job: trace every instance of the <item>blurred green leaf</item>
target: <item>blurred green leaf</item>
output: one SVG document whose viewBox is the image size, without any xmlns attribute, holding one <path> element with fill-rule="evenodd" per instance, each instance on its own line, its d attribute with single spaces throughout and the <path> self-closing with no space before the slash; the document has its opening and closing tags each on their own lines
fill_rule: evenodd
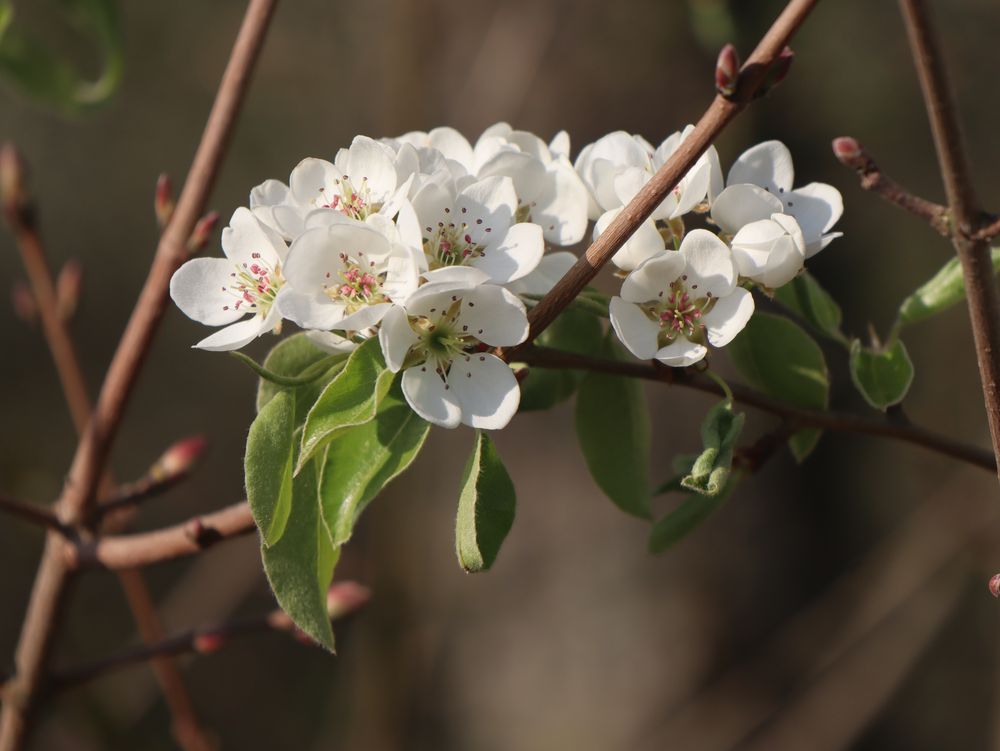
<svg viewBox="0 0 1000 751">
<path fill-rule="evenodd" d="M 676 478 L 665 486 L 664 491 L 678 490 L 687 494 L 686 498 L 671 512 L 654 524 L 649 537 L 648 548 L 651 553 L 661 553 L 673 547 L 696 529 L 726 502 L 731 495 L 738 481 L 738 474 L 730 476 L 727 482 L 720 492 L 713 496 L 700 495 L 682 487 L 680 478 Z"/>
<path fill-rule="evenodd" d="M 573 308 L 567 308 L 555 320 L 536 340 L 537 345 L 571 353 L 586 354 L 599 350 L 603 336 L 603 329 L 599 319 L 592 314 Z M 575 370 L 532 368 L 521 385 L 520 411 L 527 411 L 548 409 L 571 397 L 584 373 Z"/>
<path fill-rule="evenodd" d="M 953 306 L 965 298 L 965 290 L 960 261 L 955 257 L 946 262 L 934 276 L 918 288 L 901 303 L 898 314 L 896 326 L 897 331 L 904 326 L 929 318 Z M 991 248 L 991 255 L 994 271 L 1000 270 L 1000 248 Z"/>
<path fill-rule="evenodd" d="M 332 355 L 313 344 L 305 333 L 299 333 L 279 341 L 268 354 L 263 363 L 263 368 L 270 372 L 281 376 L 294 378 L 312 374 L 316 368 L 323 369 L 325 363 L 329 363 L 322 376 L 306 384 L 294 387 L 293 392 L 295 397 L 298 422 L 303 421 L 311 406 L 348 357 L 347 353 L 340 355 Z M 258 413 L 269 400 L 286 388 L 263 378 L 259 381 L 256 403 Z"/>
<path fill-rule="evenodd" d="M 822 351 L 812 338 L 800 327 L 786 318 L 766 313 L 757 313 L 727 349 L 738 371 L 754 388 L 775 399 L 793 406 L 824 410 L 828 407 L 829 384 L 828 372 Z M 789 439 L 789 446 L 796 459 L 801 462 L 812 452 L 822 432 L 811 428 L 799 431 Z"/>
<path fill-rule="evenodd" d="M 294 445 L 295 404 L 293 396 L 287 392 L 281 392 L 265 405 L 250 427 L 245 454 L 245 479 L 248 502 L 258 527 L 261 531 L 265 545 L 273 545 L 283 535 L 291 508 L 292 494 L 292 460 Z"/>
<path fill-rule="evenodd" d="M 711 408 L 704 419 L 701 430 L 703 451 L 694 462 L 690 470 L 680 481 L 681 487 L 708 496 L 716 496 L 724 489 L 731 471 L 735 444 L 745 421 L 745 413 L 734 414 L 732 400 L 726 399 Z"/>
<path fill-rule="evenodd" d="M 403 395 L 398 379 L 379 406 L 374 420 L 352 428 L 335 439 L 328 445 L 320 477 L 320 495 L 323 518 L 334 544 L 342 544 L 350 538 L 357 520 L 364 509 L 387 484 L 408 468 L 421 449 L 431 426 L 411 410 Z"/>
<path fill-rule="evenodd" d="M 122 78 L 124 63 L 124 43 L 117 0 L 58 0 L 57 4 L 68 22 L 91 39 L 102 60 L 102 68 L 97 78 L 90 79 L 74 65 L 28 31 L 22 30 L 14 20 L 14 8 L 11 0 L 0 0 L 0 77 L 7 79 L 19 90 L 66 113 L 77 113 L 104 103 L 116 92 Z"/>
<path fill-rule="evenodd" d="M 575 418 L 578 440 L 592 477 L 605 494 L 624 511 L 642 518 L 650 518 L 650 492 L 648 470 L 650 459 L 650 428 L 648 410 L 642 385 L 637 380 L 602 373 L 590 372 L 582 380 L 578 389 Z M 609 341 L 604 347 L 612 357 L 616 357 L 616 347 Z"/>
<path fill-rule="evenodd" d="M 897 338 L 891 345 L 883 350 L 864 348 L 859 340 L 854 340 L 851 345 L 849 362 L 852 380 L 857 389 L 871 406 L 884 411 L 889 407 L 899 403 L 904 399 L 912 383 L 914 375 L 914 367 L 903 342 Z"/>
<path fill-rule="evenodd" d="M 777 289 L 775 293 L 775 299 L 812 326 L 820 333 L 848 347 L 849 341 L 841 331 L 842 317 L 841 308 L 808 272 L 804 272 L 787 284 Z"/>
<path fill-rule="evenodd" d="M 512 526 L 515 514 L 516 495 L 513 483 L 492 442 L 484 432 L 477 430 L 474 449 L 464 469 L 456 523 L 456 551 L 459 562 L 463 569 L 471 573 L 487 570 L 493 563 L 505 538 Z"/>
</svg>

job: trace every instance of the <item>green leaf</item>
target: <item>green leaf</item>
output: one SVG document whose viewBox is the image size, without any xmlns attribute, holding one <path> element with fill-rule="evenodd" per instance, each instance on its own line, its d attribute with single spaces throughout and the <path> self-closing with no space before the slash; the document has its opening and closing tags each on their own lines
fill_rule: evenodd
<svg viewBox="0 0 1000 751">
<path fill-rule="evenodd" d="M 76 113 L 104 103 L 112 96 L 120 84 L 124 63 L 124 43 L 118 5 L 114 0 L 58 0 L 66 20 L 92 40 L 103 61 L 100 75 L 95 79 L 90 79 L 68 60 L 54 52 L 52 48 L 13 22 L 13 5 L 9 2 L 0 3 L 0 74 L 24 93 L 68 113 Z"/>
<path fill-rule="evenodd" d="M 815 328 L 819 332 L 831 339 L 846 346 L 850 343 L 841 330 L 842 314 L 840 307 L 809 273 L 805 272 L 796 277 L 789 283 L 775 290 L 775 299 Z"/>
<path fill-rule="evenodd" d="M 599 350 L 602 345 L 603 331 L 600 320 L 592 314 L 568 307 L 536 340 L 537 345 L 571 353 L 586 354 Z M 532 368 L 521 385 L 520 411 L 544 410 L 564 401 L 573 394 L 584 374 L 580 371 L 548 368 Z"/>
<path fill-rule="evenodd" d="M 333 652 L 334 640 L 327 608 L 327 593 L 339 553 L 339 548 L 334 547 L 320 521 L 315 462 L 308 462 L 294 479 L 291 508 L 285 532 L 279 541 L 270 546 L 262 546 L 262 556 L 265 572 L 279 605 L 292 619 L 299 628 L 320 644 Z"/>
<path fill-rule="evenodd" d="M 350 538 L 357 519 L 368 504 L 388 483 L 408 468 L 420 451 L 431 426 L 412 411 L 406 402 L 397 379 L 381 403 L 374 420 L 352 428 L 329 443 L 320 478 L 320 495 L 323 518 L 334 544 L 342 544 Z"/>
<path fill-rule="evenodd" d="M 953 306 L 965 298 L 964 280 L 959 259 L 956 257 L 949 260 L 935 275 L 901 302 L 897 319 L 897 329 L 933 316 Z M 1000 269 L 1000 247 L 990 249 L 994 272 Z"/>
<path fill-rule="evenodd" d="M 348 353 L 332 354 L 321 349 L 311 342 L 306 333 L 299 333 L 281 340 L 269 353 L 261 366 L 268 373 L 282 378 L 299 379 L 304 377 L 306 381 L 295 386 L 287 387 L 263 378 L 259 381 L 256 404 L 258 413 L 275 394 L 293 387 L 299 420 L 304 420 L 309 409 L 335 374 L 339 372 L 348 358 Z M 319 377 L 313 377 L 317 370 L 322 371 Z"/>
<path fill-rule="evenodd" d="M 304 464 L 314 458 L 327 443 L 350 427 L 366 423 L 374 418 L 379 403 L 388 390 L 395 374 L 386 369 L 378 339 L 374 336 L 360 345 L 350 356 L 345 366 L 324 389 L 307 415 L 303 430 L 300 454 L 295 472 L 298 473 Z"/>
<path fill-rule="evenodd" d="M 651 553 L 661 553 L 674 546 L 703 523 L 728 500 L 738 482 L 738 474 L 730 477 L 721 492 L 713 496 L 706 496 L 687 491 L 688 496 L 671 512 L 654 524 L 649 537 L 648 548 Z M 679 486 L 679 481 L 675 478 L 675 483 Z"/>
<path fill-rule="evenodd" d="M 281 392 L 265 405 L 251 425 L 247 441 L 245 457 L 245 478 L 248 501 L 256 523 L 261 531 L 265 545 L 272 545 L 281 538 L 285 530 L 291 508 L 292 492 L 292 461 L 294 445 L 295 406 L 293 396 L 287 392 Z"/>
<path fill-rule="evenodd" d="M 903 342 L 897 338 L 891 345 L 882 350 L 864 348 L 859 340 L 854 340 L 851 345 L 849 362 L 852 380 L 857 389 L 871 406 L 884 411 L 889 407 L 899 403 L 904 399 L 912 383 L 914 375 L 914 367 Z"/>
<path fill-rule="evenodd" d="M 502 543 L 512 526 L 515 514 L 515 488 L 492 442 L 484 432 L 477 430 L 474 449 L 464 469 L 456 523 L 456 552 L 460 564 L 467 572 L 474 573 L 489 569 L 495 560 Z"/>
<path fill-rule="evenodd" d="M 756 313 L 744 330 L 727 348 L 737 370 L 756 389 L 779 401 L 798 407 L 823 410 L 828 407 L 829 377 L 823 353 L 813 339 L 800 327 L 786 318 L 766 313 Z M 790 448 L 797 461 L 803 461 L 814 448 L 821 434 L 819 430 L 810 428 L 797 432 L 789 441 Z"/>
<path fill-rule="evenodd" d="M 701 431 L 704 449 L 694 462 L 690 470 L 680 481 L 682 487 L 707 496 L 716 496 L 724 489 L 731 471 L 735 444 L 745 421 L 745 413 L 735 414 L 731 400 L 727 399 L 713 406 L 706 415 Z"/>
<path fill-rule="evenodd" d="M 579 443 L 592 477 L 605 494 L 624 511 L 642 518 L 650 518 L 650 491 L 648 473 L 650 457 L 650 428 L 648 410 L 641 384 L 633 379 L 590 371 L 581 381 L 577 394 L 575 421 Z M 615 350 L 609 341 L 606 346 L 615 358 Z"/>
</svg>

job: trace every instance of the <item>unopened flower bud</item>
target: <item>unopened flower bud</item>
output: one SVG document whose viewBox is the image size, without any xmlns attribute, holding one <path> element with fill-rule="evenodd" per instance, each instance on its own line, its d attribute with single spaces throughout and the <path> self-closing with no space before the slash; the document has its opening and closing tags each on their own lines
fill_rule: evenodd
<svg viewBox="0 0 1000 751">
<path fill-rule="evenodd" d="M 22 280 L 18 280 L 14 284 L 11 291 L 11 303 L 16 315 L 25 322 L 32 325 L 36 323 L 38 318 L 38 307 L 33 293 L 27 283 Z"/>
<path fill-rule="evenodd" d="M 204 453 L 207 447 L 207 440 L 204 436 L 196 435 L 179 441 L 171 446 L 157 461 L 149 471 L 149 475 L 158 482 L 168 481 L 183 476 L 190 472 Z"/>
<path fill-rule="evenodd" d="M 172 182 L 167 174 L 161 174 L 157 181 L 154 200 L 154 209 L 158 224 L 162 229 L 169 221 L 175 208 L 175 202 L 173 196 Z"/>
<path fill-rule="evenodd" d="M 82 291 L 83 275 L 82 265 L 77 260 L 70 260 L 62 267 L 57 278 L 56 286 L 57 308 L 59 314 L 63 321 L 69 321 L 73 316 L 78 306 Z"/>
<path fill-rule="evenodd" d="M 857 168 L 863 159 L 864 152 L 862 147 L 858 141 L 851 137 L 838 137 L 832 141 L 832 148 L 835 156 L 841 163 L 848 167 Z"/>
<path fill-rule="evenodd" d="M 196 224 L 188 241 L 188 249 L 192 254 L 196 254 L 202 251 L 209 243 L 220 217 L 219 213 L 214 211 L 202 217 Z"/>
<path fill-rule="evenodd" d="M 778 56 L 768 71 L 764 80 L 757 93 L 758 97 L 766 94 L 772 89 L 782 82 L 787 76 L 792 64 L 794 57 L 794 53 L 791 48 L 786 46 Z"/>
<path fill-rule="evenodd" d="M 327 593 L 327 611 L 331 619 L 342 617 L 358 609 L 366 603 L 371 597 L 371 592 L 368 588 L 353 581 L 336 582 L 330 587 Z"/>
<path fill-rule="evenodd" d="M 13 223 L 23 220 L 22 214 L 27 204 L 27 198 L 25 190 L 25 166 L 22 157 L 12 143 L 6 143 L 0 146 L 0 203 L 5 217 L 9 222 Z"/>
<path fill-rule="evenodd" d="M 738 83 L 741 64 L 738 53 L 734 45 L 726 44 L 722 49 L 718 57 L 715 72 L 715 86 L 719 94 L 725 97 L 732 96 L 735 92 Z"/>
<path fill-rule="evenodd" d="M 198 634 L 194 638 L 192 644 L 193 649 L 198 653 L 203 655 L 215 653 L 225 646 L 229 639 L 223 634 L 219 632 L 207 632 Z"/>
<path fill-rule="evenodd" d="M 1000 572 L 991 577 L 989 581 L 988 586 L 990 593 L 996 598 L 1000 598 Z"/>
</svg>

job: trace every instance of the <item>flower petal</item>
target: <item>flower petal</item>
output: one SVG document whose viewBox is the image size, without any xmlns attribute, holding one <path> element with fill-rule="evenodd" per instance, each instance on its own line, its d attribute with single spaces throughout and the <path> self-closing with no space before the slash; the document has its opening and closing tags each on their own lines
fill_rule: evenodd
<svg viewBox="0 0 1000 751">
<path fill-rule="evenodd" d="M 524 277 L 537 267 L 544 252 L 544 241 L 541 227 L 533 223 L 519 223 L 510 227 L 504 235 L 492 244 L 485 247 L 481 256 L 476 256 L 471 262 L 473 266 L 487 273 L 493 281 L 502 284 Z"/>
<path fill-rule="evenodd" d="M 210 326 L 217 326 L 229 324 L 244 316 L 248 311 L 244 306 L 241 310 L 235 306 L 240 297 L 228 287 L 233 280 L 231 275 L 237 270 L 232 260 L 217 258 L 196 258 L 186 262 L 174 273 L 170 281 L 170 295 L 174 302 L 186 316 L 194 320 Z"/>
<path fill-rule="evenodd" d="M 730 249 L 718 236 L 704 229 L 694 229 L 686 234 L 679 249 L 686 259 L 687 287 L 699 296 L 707 294 L 720 298 L 730 294 L 735 286 L 737 278 L 737 273 Z"/>
<path fill-rule="evenodd" d="M 674 367 L 686 367 L 696 363 L 704 358 L 708 350 L 704 345 L 692 342 L 680 336 L 679 338 L 655 352 L 655 358 L 667 365 Z"/>
<path fill-rule="evenodd" d="M 474 168 L 474 161 L 473 150 L 467 139 L 456 130 L 449 127 L 438 127 L 429 132 L 427 138 L 427 145 L 441 152 L 445 158 L 460 163 L 468 172 L 472 172 Z"/>
<path fill-rule="evenodd" d="M 517 202 L 527 205 L 535 201 L 542 190 L 546 172 L 545 168 L 541 161 L 526 153 L 506 148 L 499 151 L 483 163 L 478 172 L 480 178 L 492 176 L 506 176 L 512 180 Z"/>
<path fill-rule="evenodd" d="M 233 214 L 229 224 L 221 233 L 221 242 L 224 253 L 230 259 L 238 263 L 259 259 L 271 267 L 285 259 L 288 247 L 277 231 L 263 223 L 248 208 L 240 207 Z"/>
<path fill-rule="evenodd" d="M 732 294 L 717 300 L 712 309 L 702 317 L 701 322 L 706 327 L 706 336 L 710 344 L 715 347 L 722 347 L 728 344 L 746 325 L 754 311 L 755 306 L 752 294 L 744 288 L 736 288 Z"/>
<path fill-rule="evenodd" d="M 531 220 L 542 226 L 545 240 L 556 245 L 567 246 L 579 242 L 586 233 L 588 218 L 588 190 L 571 166 L 562 162 L 553 162 L 549 166 L 543 188 L 535 200 L 535 204 L 531 209 Z"/>
<path fill-rule="evenodd" d="M 755 185 L 745 184 L 734 184 L 724 189 L 718 196 L 712 205 L 711 214 L 712 219 L 725 234 L 734 235 L 745 225 L 755 221 L 768 218 L 773 214 L 783 212 L 782 201 L 774 195 Z"/>
<path fill-rule="evenodd" d="M 325 331 L 342 328 L 340 324 L 344 316 L 346 307 L 343 303 L 335 302 L 320 292 L 302 292 L 286 287 L 277 303 L 279 309 L 282 316 L 304 329 L 312 329 Z"/>
<path fill-rule="evenodd" d="M 636 269 L 628 275 L 622 285 L 621 296 L 625 301 L 633 303 L 645 303 L 657 300 L 669 289 L 671 284 L 682 276 L 686 267 L 686 258 L 681 252 L 663 250 L 657 255 L 648 259 Z"/>
<path fill-rule="evenodd" d="M 375 200 L 384 201 L 391 195 L 396 186 L 397 177 L 394 163 L 387 147 L 366 136 L 358 135 L 353 140 L 349 149 L 344 172 L 345 179 L 349 179 L 356 190 L 360 190 L 365 182 Z"/>
<path fill-rule="evenodd" d="M 273 310 L 267 317 L 256 315 L 243 321 L 238 322 L 223 328 L 197 343 L 194 347 L 209 351 L 228 351 L 238 349 L 272 329 L 279 319 Z"/>
<path fill-rule="evenodd" d="M 450 220 L 458 226 L 464 226 L 465 232 L 476 245 L 485 245 L 495 240 L 498 235 L 503 235 L 513 223 L 517 202 L 517 197 L 512 180 L 505 176 L 491 176 L 475 182 L 464 188 L 457 197 Z"/>
<path fill-rule="evenodd" d="M 410 325 L 406 311 L 401 306 L 394 306 L 385 315 L 380 326 L 378 336 L 387 367 L 393 372 L 398 372 L 401 368 L 410 349 L 419 339 Z"/>
<path fill-rule="evenodd" d="M 664 241 L 652 220 L 645 220 L 612 257 L 612 262 L 621 269 L 627 271 L 632 271 L 649 258 L 659 255 L 665 250 Z M 594 228 L 594 239 L 601 235 L 622 210 L 618 208 L 606 212 L 598 218 Z"/>
<path fill-rule="evenodd" d="M 535 270 L 526 276 L 505 286 L 517 295 L 546 295 L 576 262 L 577 258 L 574 254 L 568 251 L 561 251 L 544 255 Z"/>
<path fill-rule="evenodd" d="M 326 197 L 327 192 L 332 195 L 337 181 L 341 176 L 341 172 L 331 163 L 325 160 L 313 158 L 305 158 L 292 171 L 289 182 L 291 196 L 295 202 L 308 209 L 317 208 L 328 204 L 331 199 Z"/>
<path fill-rule="evenodd" d="M 490 276 L 480 269 L 469 266 L 451 266 L 428 271 L 422 274 L 428 285 L 432 284 L 436 285 L 446 283 L 462 287 L 473 287 L 490 281 Z"/>
<path fill-rule="evenodd" d="M 462 410 L 456 397 L 439 374 L 433 368 L 429 363 L 408 368 L 403 374 L 401 385 L 405 397 L 413 410 L 422 418 L 436 425 L 448 428 L 454 428 L 461 422 Z"/>
<path fill-rule="evenodd" d="M 525 307 L 518 297 L 505 288 L 491 284 L 484 284 L 462 294 L 462 304 L 456 323 L 463 334 L 471 334 L 487 345 L 494 346 L 511 346 L 522 343 L 527 337 L 529 327 Z"/>
<path fill-rule="evenodd" d="M 508 365 L 493 354 L 484 353 L 455 359 L 452 363 L 448 376 L 448 382 L 461 407 L 461 422 L 474 428 L 490 430 L 498 430 L 506 426 L 517 411 L 520 399 L 520 391 L 516 378 Z"/>
<path fill-rule="evenodd" d="M 363 331 L 378 324 L 393 305 L 392 303 L 378 303 L 362 307 L 353 313 L 342 318 L 335 327 L 340 330 L 351 331 Z"/>
<path fill-rule="evenodd" d="M 353 351 L 358 345 L 350 339 L 345 338 L 332 332 L 309 330 L 305 332 L 307 338 L 320 349 L 331 354 L 335 354 L 349 352 Z"/>
<path fill-rule="evenodd" d="M 811 183 L 783 195 L 785 206 L 785 212 L 795 217 L 801 228 L 808 246 L 817 245 L 822 237 L 840 218 L 843 212 L 843 201 L 840 192 L 832 186 L 824 183 Z"/>
<path fill-rule="evenodd" d="M 727 180 L 727 184 L 751 183 L 767 189 L 774 194 L 792 190 L 794 178 L 794 172 L 791 154 L 784 144 L 776 140 L 772 140 L 755 145 L 739 156 L 731 168 Z"/>
<path fill-rule="evenodd" d="M 656 353 L 658 348 L 657 342 L 659 331 L 659 327 L 643 313 L 637 305 L 627 302 L 620 297 L 612 297 L 609 308 L 611 324 L 618 338 L 633 355 L 640 359 L 645 360 L 651 359 Z"/>
</svg>

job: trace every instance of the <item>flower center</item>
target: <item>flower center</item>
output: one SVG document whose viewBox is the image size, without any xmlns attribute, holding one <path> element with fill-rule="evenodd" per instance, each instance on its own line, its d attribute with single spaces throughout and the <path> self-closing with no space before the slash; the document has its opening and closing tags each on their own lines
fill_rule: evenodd
<svg viewBox="0 0 1000 751">
<path fill-rule="evenodd" d="M 237 265 L 236 270 L 230 274 L 231 283 L 222 290 L 233 296 L 235 300 L 234 304 L 223 306 L 223 310 L 241 310 L 267 315 L 284 281 L 279 263 L 272 268 L 262 260 L 260 253 L 251 253 L 251 260 Z"/>
<path fill-rule="evenodd" d="M 439 221 L 436 228 L 431 226 L 424 227 L 423 247 L 431 270 L 448 266 L 467 265 L 477 258 L 483 257 L 487 251 L 485 245 L 475 242 L 470 231 L 474 226 L 486 233 L 492 233 L 492 228 L 484 225 L 484 218 L 470 216 L 467 207 L 460 207 L 460 221 L 452 222 Z M 452 215 L 452 209 L 445 207 L 445 214 Z"/>
<path fill-rule="evenodd" d="M 472 351 L 483 346 L 479 339 L 468 331 L 469 327 L 460 323 L 460 315 L 464 299 L 456 295 L 452 296 L 450 304 L 446 309 L 440 310 L 432 308 L 427 315 L 409 317 L 409 325 L 419 339 L 412 347 L 406 358 L 404 367 L 421 365 L 425 368 L 430 366 L 445 380 L 452 362 L 457 357 L 468 357 Z"/>
<path fill-rule="evenodd" d="M 344 252 L 339 255 L 343 265 L 335 280 L 330 272 L 326 274 L 327 282 L 323 284 L 324 291 L 331 300 L 345 304 L 349 313 L 353 313 L 359 309 L 366 306 L 389 301 L 388 297 L 382 292 L 382 285 L 385 280 L 385 274 L 376 274 L 371 270 L 374 264 L 371 264 L 366 268 L 360 263 L 352 259 Z"/>
<path fill-rule="evenodd" d="M 346 174 L 342 178 L 335 180 L 335 188 L 332 194 L 327 194 L 324 187 L 319 189 L 323 196 L 316 201 L 321 208 L 328 208 L 337 210 L 354 219 L 362 221 L 369 216 L 378 213 L 384 203 L 373 199 L 372 192 L 369 186 L 367 177 L 363 177 L 357 189 Z"/>
<path fill-rule="evenodd" d="M 672 282 L 669 288 L 660 292 L 659 299 L 641 307 L 644 313 L 660 327 L 659 339 L 663 347 L 681 336 L 692 341 L 696 341 L 702 339 L 702 328 L 701 319 L 716 303 L 710 292 L 703 297 L 694 297 L 696 285 L 692 285 L 690 291 L 684 283 L 687 279 L 686 275 L 679 280 Z"/>
</svg>

